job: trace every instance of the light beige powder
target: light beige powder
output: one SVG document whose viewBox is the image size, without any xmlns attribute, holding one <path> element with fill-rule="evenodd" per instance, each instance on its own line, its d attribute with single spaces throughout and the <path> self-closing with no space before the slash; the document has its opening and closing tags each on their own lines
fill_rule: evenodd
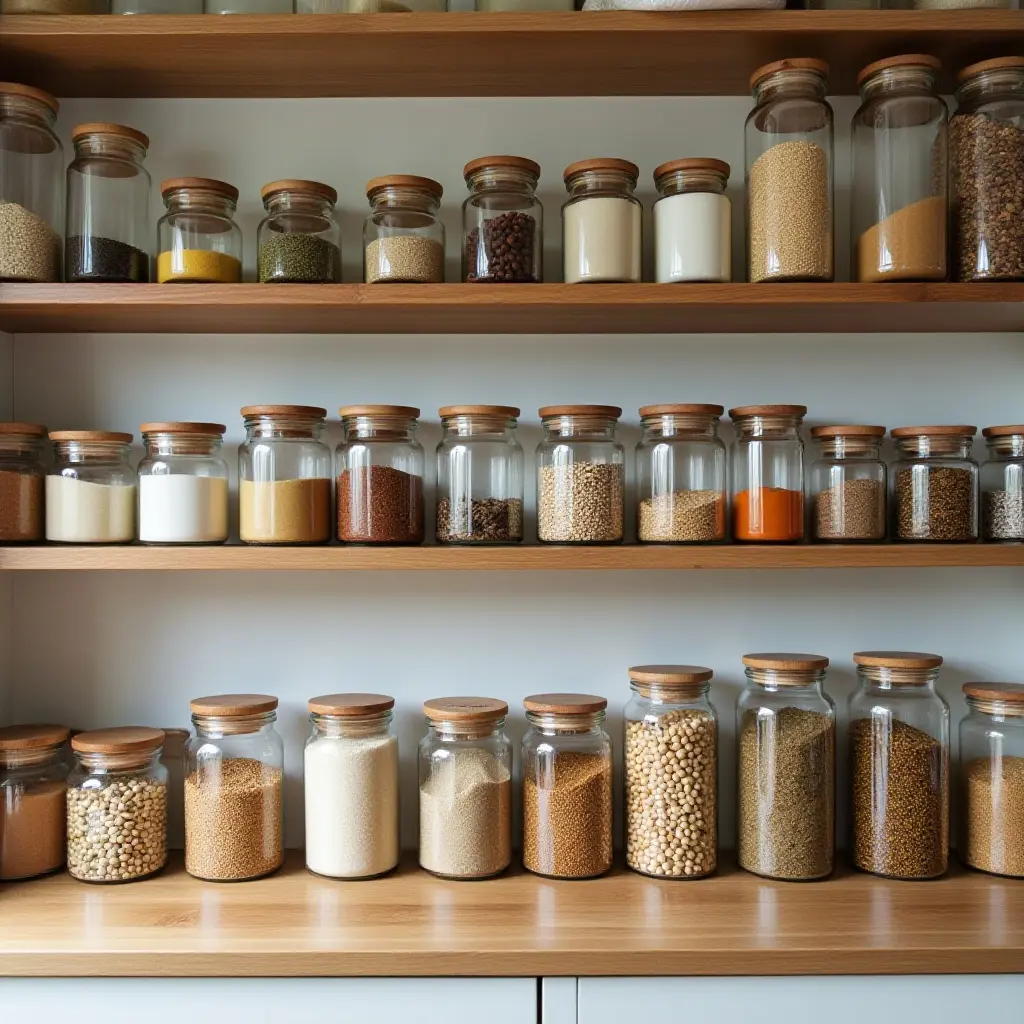
<svg viewBox="0 0 1024 1024">
<path fill-rule="evenodd" d="M 46 478 L 46 540 L 73 543 L 131 543 L 135 537 L 136 489 L 135 485 L 120 485 L 93 483 L 72 477 L 51 475 Z"/>
</svg>

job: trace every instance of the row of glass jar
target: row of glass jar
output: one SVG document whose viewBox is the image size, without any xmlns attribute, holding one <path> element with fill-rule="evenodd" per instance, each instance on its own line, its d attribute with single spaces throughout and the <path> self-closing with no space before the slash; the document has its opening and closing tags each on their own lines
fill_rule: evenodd
<svg viewBox="0 0 1024 1024">
<path fill-rule="evenodd" d="M 150 14 L 181 15 L 210 14 L 214 15 L 293 14 L 443 12 L 448 9 L 448 0 L 0 0 L 0 14 L 63 14 L 89 15 L 112 14 L 117 15 Z M 535 11 L 539 12 L 574 11 L 574 0 L 473 0 L 476 11 Z"/>
</svg>

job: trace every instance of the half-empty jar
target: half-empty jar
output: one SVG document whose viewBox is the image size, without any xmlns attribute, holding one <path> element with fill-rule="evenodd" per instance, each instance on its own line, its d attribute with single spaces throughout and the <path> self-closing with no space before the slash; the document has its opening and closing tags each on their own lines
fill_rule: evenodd
<svg viewBox="0 0 1024 1024">
<path fill-rule="evenodd" d="M 442 283 L 445 276 L 445 228 L 438 215 L 443 189 L 440 183 L 428 178 L 412 175 L 390 175 L 372 179 L 367 185 L 366 194 L 372 211 L 363 224 L 364 283 Z"/>
<path fill-rule="evenodd" d="M 811 436 L 819 447 L 819 458 L 810 466 L 809 483 L 811 505 L 810 528 L 812 540 L 844 542 L 885 540 L 887 525 L 886 507 L 887 489 L 886 465 L 879 454 L 886 431 L 882 425 L 830 425 L 812 427 Z"/>
<path fill-rule="evenodd" d="M 45 459 L 49 446 L 46 427 L 40 424 L 6 421 L 0 423 L 0 542 L 7 544 L 41 542 L 45 535 L 45 484 L 46 472 Z"/>
<path fill-rule="evenodd" d="M 335 212 L 337 193 L 333 187 L 315 181 L 288 179 L 269 183 L 260 191 L 266 213 L 258 228 L 258 279 L 260 283 L 340 283 L 342 279 L 341 248 L 341 230 Z"/>
<path fill-rule="evenodd" d="M 242 232 L 234 220 L 239 192 L 237 188 L 223 181 L 204 178 L 174 178 L 162 182 L 161 193 L 167 211 L 158 223 L 158 242 L 157 278 L 160 283 L 206 283 L 219 284 L 240 282 L 242 273 Z"/>
<path fill-rule="evenodd" d="M 982 433 L 987 445 L 987 458 L 980 468 L 982 511 L 982 536 L 985 541 L 1024 542 L 1024 425 L 999 425 L 985 428 Z"/>
</svg>

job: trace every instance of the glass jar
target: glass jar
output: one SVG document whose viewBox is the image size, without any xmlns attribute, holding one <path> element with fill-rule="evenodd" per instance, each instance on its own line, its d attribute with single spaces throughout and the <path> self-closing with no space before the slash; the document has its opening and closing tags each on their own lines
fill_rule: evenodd
<svg viewBox="0 0 1024 1024">
<path fill-rule="evenodd" d="M 987 541 L 1024 541 L 1024 425 L 1004 425 L 985 428 L 982 432 L 987 444 L 988 456 L 980 470 L 980 484 L 982 499 L 982 519 L 983 539 Z"/>
<path fill-rule="evenodd" d="M 369 693 L 342 693 L 312 698 L 308 703 L 312 732 L 304 747 L 305 835 L 307 868 L 316 874 L 337 878 L 359 879 L 377 877 L 392 871 L 399 862 L 399 744 L 392 730 L 394 697 Z"/>
<path fill-rule="evenodd" d="M 595 405 L 544 406 L 538 411 L 546 434 L 536 451 L 538 535 L 540 541 L 547 543 L 620 543 L 623 538 L 624 472 L 624 448 L 616 439 L 616 428 L 621 411 L 620 407 Z"/>
<path fill-rule="evenodd" d="M 624 711 L 624 811 L 627 867 L 656 878 L 693 879 L 710 875 L 717 869 L 717 713 L 708 696 L 713 670 L 698 666 L 676 665 L 644 665 L 628 669 L 632 696 Z"/>
<path fill-rule="evenodd" d="M 391 405 L 343 406 L 339 411 L 345 437 L 336 450 L 337 478 L 337 537 L 341 542 L 397 545 L 422 543 L 424 536 L 424 451 L 416 436 L 419 408 Z"/>
<path fill-rule="evenodd" d="M 240 538 L 243 543 L 255 544 L 308 545 L 327 543 L 331 533 L 331 451 L 322 439 L 326 415 L 325 408 L 294 405 L 255 405 L 241 408 L 247 437 L 240 446 L 238 459 Z"/>
<path fill-rule="evenodd" d="M 66 834 L 66 780 L 68 769 L 64 757 L 64 748 L 70 732 L 66 727 L 54 725 L 23 725 L 0 728 L 0 881 L 10 881 L 40 876 L 62 869 L 65 862 Z"/>
<path fill-rule="evenodd" d="M 741 868 L 765 877 L 787 880 L 813 880 L 827 877 L 833 871 L 835 842 L 835 761 L 836 727 L 835 704 L 823 690 L 828 658 L 809 654 L 766 653 L 743 655 L 747 684 L 737 704 L 738 857 Z"/>
<path fill-rule="evenodd" d="M 233 218 L 237 206 L 238 190 L 229 184 L 214 179 L 198 178 L 176 178 L 163 181 L 161 191 L 167 211 L 158 223 L 158 282 L 163 283 L 179 282 L 204 283 L 236 283 L 242 280 L 242 233 Z"/>
<path fill-rule="evenodd" d="M 365 219 L 363 233 L 365 283 L 442 283 L 445 277 L 445 232 L 443 224 L 437 216 L 443 192 L 442 186 L 432 179 L 411 175 L 391 175 L 372 179 L 368 184 L 366 193 L 371 207 L 371 214 Z"/>
<path fill-rule="evenodd" d="M 0 0 L 0 14 L 8 15 L 17 14 L 44 15 L 96 15 L 107 14 L 109 10 L 109 0 Z"/>
<path fill-rule="evenodd" d="M 971 458 L 971 449 L 976 427 L 968 425 L 898 427 L 891 431 L 897 450 L 897 459 L 893 465 L 892 482 L 893 538 L 900 541 L 967 542 L 978 540 L 978 499 L 979 471 L 977 463 Z"/>
<path fill-rule="evenodd" d="M 235 14 L 248 15 L 271 14 L 294 14 L 293 0 L 205 0 L 205 13 L 209 15 L 230 15 Z"/>
<path fill-rule="evenodd" d="M 439 411 L 443 432 L 437 451 L 437 484 L 436 537 L 438 544 L 496 544 L 522 541 L 523 535 L 523 503 L 524 483 L 523 450 L 514 434 L 520 409 L 506 406 L 444 406 Z"/>
<path fill-rule="evenodd" d="M 45 510 L 44 495 L 46 470 L 45 457 L 48 452 L 47 431 L 44 425 L 18 422 L 0 422 L 0 544 L 41 542 L 45 535 Z"/>
<path fill-rule="evenodd" d="M 335 214 L 337 191 L 329 185 L 307 180 L 281 180 L 266 184 L 260 192 L 267 214 L 258 226 L 258 279 L 260 283 L 340 283 L 342 279 L 341 246 L 341 230 Z"/>
<path fill-rule="evenodd" d="M 0 83 L 0 282 L 55 282 L 61 279 L 61 257 L 63 229 L 64 167 L 63 147 L 53 128 L 59 106 L 55 98 L 40 90 L 12 83 Z M 3 13 L 16 13 L 9 7 L 13 0 L 1 0 Z"/>
<path fill-rule="evenodd" d="M 842 425 L 813 427 L 810 436 L 819 445 L 820 457 L 811 465 L 809 486 L 811 503 L 810 529 L 812 540 L 823 542 L 881 541 L 885 539 L 887 519 L 886 513 L 887 471 L 879 451 L 886 432 L 883 426 Z"/>
<path fill-rule="evenodd" d="M 587 694 L 551 693 L 528 696 L 524 701 L 528 726 L 522 742 L 523 808 L 523 867 L 532 872 L 552 878 L 580 879 L 601 876 L 612 867 L 613 854 L 612 787 L 612 745 L 603 728 L 607 699 Z"/>
<path fill-rule="evenodd" d="M 144 423 L 140 428 L 146 453 L 139 466 L 139 538 L 143 543 L 162 544 L 219 544 L 228 540 L 228 465 L 220 454 L 225 426 L 221 424 L 185 422 Z"/>
<path fill-rule="evenodd" d="M 274 727 L 278 698 L 259 694 L 227 694 L 193 699 L 190 704 L 195 735 L 186 745 L 185 786 L 185 868 L 194 877 L 212 881 L 239 881 L 263 877 L 279 869 L 283 862 L 283 742 Z"/>
<path fill-rule="evenodd" d="M 804 449 L 799 430 L 808 409 L 801 405 L 763 405 L 738 407 L 728 411 L 736 430 L 731 453 L 733 539 L 740 542 L 787 543 L 801 541 L 804 537 Z"/>
<path fill-rule="evenodd" d="M 750 281 L 832 281 L 834 276 L 833 225 L 833 110 L 825 99 L 829 69 L 826 62 L 807 57 L 773 62 L 758 69 L 750 79 L 755 105 L 747 119 L 745 134 L 747 210 L 748 268 Z"/>
<path fill-rule="evenodd" d="M 301 14 L 332 13 L 356 13 L 360 14 L 426 12 L 444 12 L 447 8 L 447 0 L 296 0 L 296 13 Z"/>
<path fill-rule="evenodd" d="M 622 282 L 640 282 L 642 275 L 642 204 L 634 194 L 639 174 L 639 168 L 630 161 L 614 158 L 603 158 L 579 161 L 568 166 L 562 175 L 569 198 L 562 208 L 563 234 L 563 275 L 565 283 Z"/>
<path fill-rule="evenodd" d="M 729 282 L 731 278 L 731 203 L 726 193 L 731 166 L 723 161 L 709 158 L 688 158 L 663 163 L 654 170 L 654 182 L 660 197 L 653 206 L 656 283 L 697 282 Z"/>
<path fill-rule="evenodd" d="M 157 15 L 161 14 L 184 15 L 204 14 L 203 0 L 111 0 L 111 13 L 125 15 Z"/>
<path fill-rule="evenodd" d="M 445 878 L 474 879 L 492 877 L 506 870 L 511 860 L 511 792 L 512 748 L 503 731 L 508 708 L 504 701 L 475 697 L 454 697 L 429 700 L 422 706 L 427 722 L 427 734 L 419 743 L 419 864 L 427 871 Z"/>
<path fill-rule="evenodd" d="M 636 450 L 638 539 L 643 543 L 704 543 L 724 540 L 726 535 L 726 448 L 716 432 L 723 406 L 696 404 L 666 404 L 641 407 L 639 411 L 643 433 Z"/>
<path fill-rule="evenodd" d="M 149 211 L 151 179 L 144 165 L 150 139 L 143 133 L 122 125 L 101 123 L 89 123 L 77 126 L 73 131 L 74 158 L 67 170 L 67 190 L 64 273 L 67 282 L 122 283 L 147 283 L 150 279 L 152 255 L 152 231 Z"/>
<path fill-rule="evenodd" d="M 67 868 L 72 877 L 92 883 L 123 883 L 147 878 L 162 870 L 167 861 L 168 773 L 160 761 L 164 732 L 147 727 L 119 727 L 76 734 L 70 742 L 77 762 L 67 780 Z"/>
<path fill-rule="evenodd" d="M 1024 817 L 1024 686 L 1018 684 L 977 682 L 963 684 L 969 714 L 960 723 L 960 744 L 962 816 L 959 847 L 962 860 L 969 866 L 989 873 L 1024 878 L 1024 833 L 1021 828 Z"/>
<path fill-rule="evenodd" d="M 128 544 L 136 538 L 137 477 L 128 460 L 133 439 L 130 433 L 98 431 L 60 431 L 50 433 L 49 438 L 54 444 L 54 464 L 49 468 L 45 486 L 46 539 L 50 541 L 83 544 Z"/>
<path fill-rule="evenodd" d="M 1019 5 L 1018 0 L 913 0 L 912 7 L 917 10 L 982 9 L 1016 9 Z"/>
</svg>

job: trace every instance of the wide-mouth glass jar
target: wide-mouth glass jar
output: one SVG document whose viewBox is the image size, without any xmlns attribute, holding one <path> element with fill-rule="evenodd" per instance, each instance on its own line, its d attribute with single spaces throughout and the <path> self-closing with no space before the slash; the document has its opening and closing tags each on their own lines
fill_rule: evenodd
<svg viewBox="0 0 1024 1024">
<path fill-rule="evenodd" d="M 438 215 L 443 189 L 441 184 L 429 178 L 412 175 L 390 175 L 372 179 L 367 185 L 366 194 L 372 211 L 363 224 L 364 283 L 442 283 L 445 277 L 445 228 Z"/>
<path fill-rule="evenodd" d="M 512 747 L 503 730 L 509 706 L 503 701 L 478 697 L 453 697 L 428 700 L 423 706 L 428 732 L 419 745 L 419 863 L 425 870 L 442 877 L 467 880 L 492 877 L 506 870 L 511 860 L 511 795 Z"/>
<path fill-rule="evenodd" d="M 949 838 L 949 707 L 935 688 L 943 658 L 929 653 L 889 651 L 856 652 L 858 686 L 849 700 L 849 732 L 851 793 L 852 859 L 855 867 L 876 874 L 899 879 L 923 879 L 939 877 L 947 870 Z"/>
<path fill-rule="evenodd" d="M 258 228 L 258 279 L 260 283 L 340 283 L 342 279 L 341 246 L 341 230 L 335 212 L 338 192 L 330 186 L 314 181 L 287 179 L 269 183 L 260 191 L 266 213 Z"/>
<path fill-rule="evenodd" d="M 185 868 L 192 876 L 213 881 L 238 881 L 259 878 L 276 871 L 283 864 L 283 742 L 274 727 L 278 698 L 260 694 L 228 694 L 197 698 L 189 702 L 195 734 L 188 742 L 185 753 Z"/>
<path fill-rule="evenodd" d="M 713 670 L 700 666 L 678 665 L 643 665 L 628 669 L 632 695 L 624 711 L 624 799 L 626 866 L 652 877 L 671 879 L 693 879 L 707 876 L 717 869 L 717 749 L 718 727 L 717 713 L 708 696 Z"/>
<path fill-rule="evenodd" d="M 215 179 L 185 177 L 166 180 L 161 184 L 161 192 L 167 211 L 158 222 L 158 267 L 157 278 L 160 283 L 236 283 L 242 280 L 242 233 L 234 218 L 239 193 L 236 187 Z"/>
<path fill-rule="evenodd" d="M 982 537 L 987 541 L 1024 541 L 1024 425 L 999 425 L 985 428 L 982 433 L 987 445 L 987 458 L 980 468 L 980 482 L 982 506 Z"/>
<path fill-rule="evenodd" d="M 815 541 L 832 542 L 874 541 L 885 540 L 887 525 L 886 506 L 887 472 L 879 451 L 886 432 L 885 427 L 874 425 L 831 425 L 812 427 L 811 436 L 819 448 L 819 457 L 810 468 L 809 477 L 811 538 Z"/>
<path fill-rule="evenodd" d="M 0 543 L 29 543 L 43 541 L 45 534 L 45 504 L 44 499 L 46 468 L 45 460 L 49 450 L 46 427 L 40 424 L 9 421 L 0 423 Z"/>
<path fill-rule="evenodd" d="M 79 733 L 70 740 L 76 763 L 67 781 L 67 866 L 70 874 L 81 881 L 107 884 L 137 881 L 161 871 L 167 861 L 168 771 L 160 762 L 164 734 L 161 730 L 144 727 L 120 727 Z"/>
</svg>

